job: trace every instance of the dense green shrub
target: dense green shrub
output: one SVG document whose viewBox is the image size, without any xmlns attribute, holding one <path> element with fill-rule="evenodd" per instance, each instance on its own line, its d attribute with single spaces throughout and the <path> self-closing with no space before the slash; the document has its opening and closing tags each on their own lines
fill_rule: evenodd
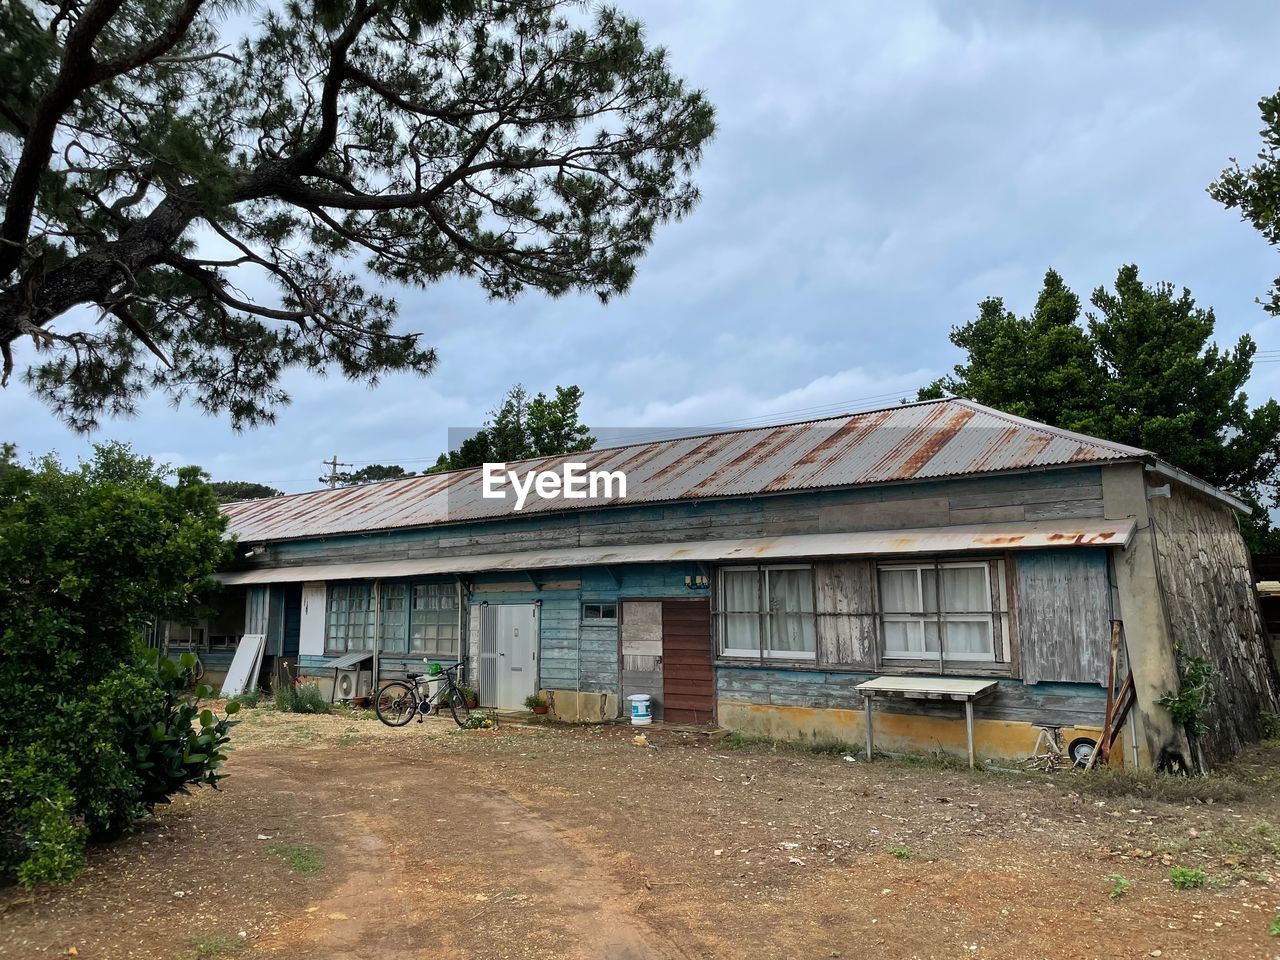
<svg viewBox="0 0 1280 960">
<path fill-rule="evenodd" d="M 83 865 L 85 842 L 114 835 L 191 783 L 216 783 L 230 722 L 198 708 L 187 690 L 190 663 L 177 665 L 139 647 L 142 627 L 156 613 L 189 614 L 214 585 L 208 576 L 229 555 L 216 498 L 194 467 L 171 473 L 117 445 L 99 447 L 93 460 L 67 471 L 50 457 L 28 468 L 14 463 L 11 450 L 0 456 L 0 874 L 28 885 L 72 879 Z"/>
<path fill-rule="evenodd" d="M 278 683 L 275 692 L 275 704 L 279 711 L 305 714 L 329 714 L 332 710 L 332 706 L 324 697 L 317 683 L 299 681 L 292 683 Z"/>
</svg>

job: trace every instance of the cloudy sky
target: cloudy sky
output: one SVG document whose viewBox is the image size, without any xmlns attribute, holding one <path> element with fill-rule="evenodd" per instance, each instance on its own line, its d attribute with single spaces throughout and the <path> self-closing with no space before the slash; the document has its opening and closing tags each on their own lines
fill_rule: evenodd
<svg viewBox="0 0 1280 960">
<path fill-rule="evenodd" d="M 1264 349 L 1280 349 L 1280 321 L 1269 321 L 1254 301 L 1280 269 L 1280 261 L 1255 232 L 1209 200 L 1203 189 L 1232 155 L 1251 157 L 1258 145 L 1256 100 L 1280 86 L 1274 53 L 1280 7 L 1271 3 L 1213 5 L 1191 2 L 808 3 L 791 6 L 734 0 L 632 0 L 621 5 L 646 21 L 651 37 L 668 48 L 676 68 L 716 103 L 719 128 L 699 175 L 705 199 L 689 219 L 662 229 L 629 295 L 604 307 L 588 296 L 491 304 L 463 281 L 403 295 L 402 326 L 425 332 L 441 356 L 438 372 L 429 379 L 391 378 L 374 390 L 337 380 L 290 380 L 294 402 L 272 427 L 237 434 L 224 422 L 155 400 L 133 420 L 108 422 L 89 440 L 73 435 L 17 383 L 0 394 L 1 433 L 28 454 L 55 450 L 71 460 L 96 439 L 123 439 L 165 462 L 203 464 L 216 479 L 258 480 L 292 491 L 315 487 L 323 458 L 420 466 L 445 447 L 448 429 L 477 425 L 510 384 L 521 380 L 534 392 L 573 382 L 585 389 L 584 419 L 593 426 L 652 430 L 803 417 L 809 412 L 864 408 L 911 393 L 960 359 L 945 334 L 974 315 L 977 300 L 997 294 L 1020 313 L 1029 307 L 1050 264 L 1082 295 L 1113 278 L 1121 263 L 1136 262 L 1147 280 L 1175 281 L 1215 308 L 1223 343 L 1248 331 Z M 1255 400 L 1280 393 L 1280 364 L 1264 364 L 1250 387 Z"/>
</svg>

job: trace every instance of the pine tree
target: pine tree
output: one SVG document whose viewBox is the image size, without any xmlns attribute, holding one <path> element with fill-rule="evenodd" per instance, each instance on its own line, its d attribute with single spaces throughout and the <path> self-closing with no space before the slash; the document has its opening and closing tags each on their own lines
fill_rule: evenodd
<svg viewBox="0 0 1280 960">
<path fill-rule="evenodd" d="M 288 370 L 329 371 L 373 383 L 389 372 L 430 373 L 437 357 L 418 334 L 397 329 L 394 289 L 467 276 L 494 298 L 512 299 L 527 288 L 555 295 L 586 290 L 606 299 L 627 289 L 658 225 L 684 216 L 699 198 L 691 174 L 714 127 L 712 107 L 671 72 L 664 50 L 647 44 L 640 23 L 606 7 L 586 11 L 570 0 L 329 0 L 268 5 L 242 40 L 225 33 L 226 0 L 17 0 L 0 6 L 0 344 L 5 384 L 30 344 L 25 380 L 70 426 L 88 430 L 104 415 L 129 413 L 152 389 L 228 416 L 237 428 L 267 420 L 288 397 L 280 382 Z"/>
<path fill-rule="evenodd" d="M 1256 345 L 1245 335 L 1228 351 L 1213 343 L 1214 311 L 1198 307 L 1189 291 L 1166 283 L 1144 284 L 1135 265 L 1121 268 L 1112 291 L 1100 286 L 1090 299 L 1094 310 L 1082 325 L 1079 300 L 1052 269 L 1047 273 L 1034 313 L 1019 319 L 996 298 L 982 302 L 977 319 L 952 331 L 951 341 L 967 352 L 967 362 L 920 392 L 921 400 L 950 393 L 1031 419 L 1152 451 L 1163 459 L 1219 487 L 1236 493 L 1256 507 L 1245 529 L 1254 548 L 1280 547 L 1265 508 L 1279 505 L 1277 481 L 1280 476 L 1280 405 L 1272 399 L 1252 408 L 1243 387 L 1250 376 Z"/>
<path fill-rule="evenodd" d="M 1229 165 L 1208 188 L 1209 195 L 1227 208 L 1240 210 L 1241 219 L 1251 224 L 1273 246 L 1280 245 L 1280 91 L 1261 100 L 1258 105 L 1264 125 L 1260 132 L 1262 144 L 1255 164 L 1245 167 L 1232 157 Z M 1280 316 L 1280 276 L 1274 280 L 1266 300 L 1260 300 L 1266 311 L 1274 316 Z"/>
<path fill-rule="evenodd" d="M 1051 422 L 1082 430 L 1092 426 L 1096 405 L 1090 402 L 1098 393 L 1102 372 L 1087 333 L 1080 325 L 1080 299 L 1067 288 L 1060 275 L 1052 269 L 1047 272 L 1033 313 L 1022 319 L 1006 308 L 1001 298 L 990 298 L 980 303 L 978 318 L 952 331 L 950 340 L 968 353 L 968 363 L 956 366 L 952 376 L 942 378 L 920 392 L 921 400 L 949 393 L 968 397 L 1001 410 L 1042 422 Z"/>
</svg>

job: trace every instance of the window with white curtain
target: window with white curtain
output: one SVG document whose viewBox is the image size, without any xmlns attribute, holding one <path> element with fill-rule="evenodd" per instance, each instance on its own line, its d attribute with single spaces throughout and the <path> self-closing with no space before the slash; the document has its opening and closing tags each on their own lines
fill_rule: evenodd
<svg viewBox="0 0 1280 960">
<path fill-rule="evenodd" d="M 816 655 L 816 631 L 812 571 L 811 567 L 796 565 L 728 567 L 719 571 L 719 599 L 720 643 L 722 656 L 782 659 L 814 659 Z"/>
<path fill-rule="evenodd" d="M 967 561 L 920 564 L 887 564 L 879 566 L 879 588 L 884 658 L 889 659 L 974 661 L 991 662 L 997 659 L 997 625 L 1000 613 L 992 608 L 991 563 Z"/>
</svg>

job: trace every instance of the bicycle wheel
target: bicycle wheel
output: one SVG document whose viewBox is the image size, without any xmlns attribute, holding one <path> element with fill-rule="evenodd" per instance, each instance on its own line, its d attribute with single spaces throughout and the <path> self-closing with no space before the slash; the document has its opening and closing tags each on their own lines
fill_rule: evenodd
<svg viewBox="0 0 1280 960">
<path fill-rule="evenodd" d="M 455 688 L 447 694 L 450 710 L 455 721 L 460 727 L 465 727 L 471 715 L 470 708 L 465 697 L 461 691 Z"/>
<path fill-rule="evenodd" d="M 413 719 L 418 710 L 418 700 L 415 690 L 410 684 L 399 681 L 392 681 L 382 688 L 375 699 L 375 712 L 379 720 L 388 726 L 397 727 L 405 725 Z"/>
</svg>

